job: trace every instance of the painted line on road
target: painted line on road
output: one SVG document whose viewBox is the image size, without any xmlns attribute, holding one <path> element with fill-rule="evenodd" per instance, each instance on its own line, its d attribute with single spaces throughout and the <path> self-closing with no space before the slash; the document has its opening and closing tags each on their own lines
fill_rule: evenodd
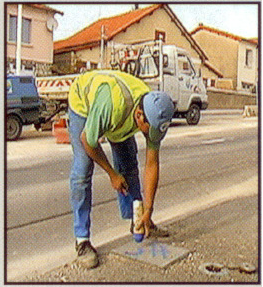
<svg viewBox="0 0 263 287">
<path fill-rule="evenodd" d="M 22 167 L 30 167 L 35 164 L 41 164 L 49 161 L 55 158 L 59 158 L 72 153 L 71 145 L 62 145 L 56 144 L 53 139 L 52 142 L 49 138 L 42 146 L 37 149 L 35 148 L 29 151 L 28 148 L 28 141 L 20 142 L 8 142 L 7 147 L 7 164 L 8 170 L 15 169 Z M 247 122 L 242 122 L 238 124 L 234 123 L 227 125 L 214 125 L 206 127 L 198 126 L 190 127 L 192 126 L 186 126 L 185 129 L 176 129 L 169 128 L 163 144 L 170 138 L 174 138 L 185 137 L 193 135 L 198 136 L 206 134 L 219 132 L 224 131 L 234 130 L 240 127 L 243 129 L 247 129 L 254 128 L 258 126 L 258 121 L 254 120 Z M 144 137 L 142 133 L 138 133 L 135 135 L 138 146 L 144 145 L 145 141 Z M 107 143 L 102 145 L 105 152 L 109 151 L 111 146 Z M 38 139 L 43 141 L 43 138 Z M 49 156 L 46 155 L 53 155 Z"/>
<path fill-rule="evenodd" d="M 201 144 L 208 145 L 216 144 L 225 142 L 227 140 L 223 138 L 218 138 L 220 139 L 211 139 L 202 141 Z"/>
<path fill-rule="evenodd" d="M 171 132 L 175 129 L 168 129 L 167 135 L 165 136 L 164 141 L 165 141 L 170 138 L 174 138 L 185 137 L 194 135 L 195 136 L 201 136 L 205 134 L 215 133 L 236 130 L 240 127 L 240 128 L 245 129 L 255 128 L 258 127 L 258 123 L 259 122 L 256 121 L 252 122 L 244 122 L 239 125 L 235 124 L 223 125 L 217 125 L 205 127 L 198 126 L 190 127 L 185 127 L 188 128 L 183 131 L 181 129 L 176 132 Z"/>
</svg>

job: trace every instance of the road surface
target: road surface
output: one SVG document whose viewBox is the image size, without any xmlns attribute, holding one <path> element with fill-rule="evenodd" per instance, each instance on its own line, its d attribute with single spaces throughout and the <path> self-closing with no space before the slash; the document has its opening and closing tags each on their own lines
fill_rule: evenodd
<svg viewBox="0 0 263 287">
<path fill-rule="evenodd" d="M 74 240 L 72 232 L 72 216 L 69 201 L 69 185 L 68 181 L 71 158 L 71 149 L 69 145 L 56 145 L 48 132 L 45 136 L 35 132 L 25 132 L 21 141 L 8 143 L 7 148 L 7 259 L 7 273 L 10 280 L 20 277 L 34 270 L 46 270 L 74 258 Z M 159 188 L 156 198 L 154 220 L 158 222 L 170 219 L 177 214 L 190 211 L 189 206 L 190 201 L 192 207 L 208 203 L 223 191 L 232 189 L 242 182 L 247 182 L 257 177 L 258 169 L 258 139 L 257 120 L 253 118 L 242 118 L 240 114 L 230 115 L 209 115 L 203 116 L 199 125 L 194 127 L 187 126 L 184 121 L 175 121 L 169 130 L 166 138 L 162 145 L 160 162 L 161 170 Z M 120 220 L 116 198 L 116 194 L 110 186 L 109 180 L 103 171 L 97 167 L 94 178 L 92 240 L 96 246 L 100 245 L 121 235 L 127 234 L 129 229 L 129 222 Z M 140 134 L 137 138 L 139 149 L 139 160 L 140 168 L 143 172 L 145 148 L 144 140 Z M 103 147 L 110 158 L 110 146 L 104 143 Z"/>
</svg>

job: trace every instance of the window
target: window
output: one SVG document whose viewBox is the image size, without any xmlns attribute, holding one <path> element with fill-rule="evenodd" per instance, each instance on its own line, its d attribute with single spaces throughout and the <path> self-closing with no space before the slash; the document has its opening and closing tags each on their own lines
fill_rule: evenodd
<svg viewBox="0 0 263 287">
<path fill-rule="evenodd" d="M 211 79 L 211 87 L 215 87 L 215 83 L 216 83 L 215 79 Z"/>
<path fill-rule="evenodd" d="M 195 73 L 189 60 L 187 56 L 182 54 L 178 54 L 178 61 L 179 69 L 180 73 L 184 74 L 191 75 Z"/>
<path fill-rule="evenodd" d="M 24 83 L 27 84 L 32 83 L 32 78 L 30 77 L 21 77 L 20 79 L 20 83 Z"/>
<path fill-rule="evenodd" d="M 145 57 L 141 57 L 140 60 L 140 72 L 139 77 L 143 78 L 152 77 L 158 76 L 158 70 L 156 66 L 156 64 L 153 57 L 149 56 L 147 58 L 147 56 Z"/>
<path fill-rule="evenodd" d="M 242 89 L 247 90 L 251 90 L 252 89 L 254 85 L 252 83 L 242 82 L 241 81 L 242 87 Z"/>
<path fill-rule="evenodd" d="M 15 16 L 10 15 L 9 22 L 9 41 L 16 42 L 17 32 L 17 17 Z"/>
<path fill-rule="evenodd" d="M 245 63 L 246 67 L 252 67 L 252 59 L 253 53 L 251 49 L 246 49 L 246 56 Z"/>
<path fill-rule="evenodd" d="M 157 65 L 152 54 L 151 48 L 147 46 L 146 46 L 142 49 L 139 61 L 140 66 L 139 77 L 144 78 L 149 78 L 158 76 L 159 71 L 158 70 Z M 131 61 L 130 64 L 133 62 L 134 62 L 134 65 L 130 66 L 134 71 L 136 69 L 136 65 L 134 61 L 133 61 Z"/>
<path fill-rule="evenodd" d="M 22 43 L 30 44 L 31 40 L 31 19 L 22 18 Z M 18 41 L 17 40 L 17 16 L 14 16 L 10 15 L 9 22 L 9 41 L 14 42 Z"/>
<path fill-rule="evenodd" d="M 155 40 L 163 39 L 162 40 L 164 43 L 165 41 L 165 36 L 166 36 L 165 32 L 161 31 L 155 30 Z"/>
<path fill-rule="evenodd" d="M 29 44 L 31 41 L 31 20 L 29 19 L 23 18 L 22 21 L 22 42 L 25 43 Z"/>
</svg>

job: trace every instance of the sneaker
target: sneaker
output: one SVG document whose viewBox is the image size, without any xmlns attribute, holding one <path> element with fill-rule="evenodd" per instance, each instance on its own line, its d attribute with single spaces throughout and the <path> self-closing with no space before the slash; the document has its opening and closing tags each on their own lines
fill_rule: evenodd
<svg viewBox="0 0 263 287">
<path fill-rule="evenodd" d="M 75 247 L 79 260 L 80 258 L 82 262 L 86 264 L 84 265 L 89 268 L 92 268 L 97 266 L 99 262 L 98 259 L 98 255 L 96 249 L 91 245 L 90 241 L 84 241 L 79 244 L 78 245 L 76 241 Z"/>
<path fill-rule="evenodd" d="M 168 231 L 164 229 L 157 227 L 152 221 L 152 225 L 150 227 L 150 232 L 149 237 L 158 237 L 160 238 L 169 237 L 170 235 Z M 133 235 L 134 224 L 132 220 L 130 228 L 130 231 Z"/>
</svg>

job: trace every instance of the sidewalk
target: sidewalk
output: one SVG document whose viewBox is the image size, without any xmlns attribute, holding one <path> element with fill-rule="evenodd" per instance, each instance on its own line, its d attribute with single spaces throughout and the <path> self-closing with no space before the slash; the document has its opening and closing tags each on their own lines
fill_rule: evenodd
<svg viewBox="0 0 263 287">
<path fill-rule="evenodd" d="M 155 283 L 168 282 L 172 283 L 189 282 L 202 282 L 257 283 L 259 279 L 258 270 L 250 274 L 245 272 L 240 272 L 240 266 L 245 263 L 258 267 L 258 228 L 257 209 L 258 199 L 256 195 L 252 195 L 245 198 L 239 197 L 233 200 L 210 207 L 202 212 L 198 212 L 187 217 L 183 216 L 174 220 L 166 222 L 163 226 L 167 228 L 172 235 L 168 238 L 157 241 L 153 239 L 146 239 L 155 244 L 167 244 L 177 247 L 183 247 L 189 249 L 190 253 L 187 257 L 172 264 L 166 269 L 147 264 L 135 259 L 116 254 L 111 251 L 115 248 L 132 242 L 132 236 L 130 235 L 102 246 L 98 248 L 100 265 L 94 269 L 86 269 L 84 265 L 79 262 L 73 261 L 44 274 L 37 274 L 27 278 L 21 282 L 94 282 L 99 283 L 108 282 Z M 210 276 L 199 269 L 204 263 L 223 264 L 226 275 L 218 276 L 217 272 L 209 272 Z"/>
<path fill-rule="evenodd" d="M 212 110 L 208 109 L 200 112 L 202 113 L 200 114 L 205 115 L 241 115 L 243 114 L 243 110 L 241 109 L 210 109 Z"/>
</svg>

